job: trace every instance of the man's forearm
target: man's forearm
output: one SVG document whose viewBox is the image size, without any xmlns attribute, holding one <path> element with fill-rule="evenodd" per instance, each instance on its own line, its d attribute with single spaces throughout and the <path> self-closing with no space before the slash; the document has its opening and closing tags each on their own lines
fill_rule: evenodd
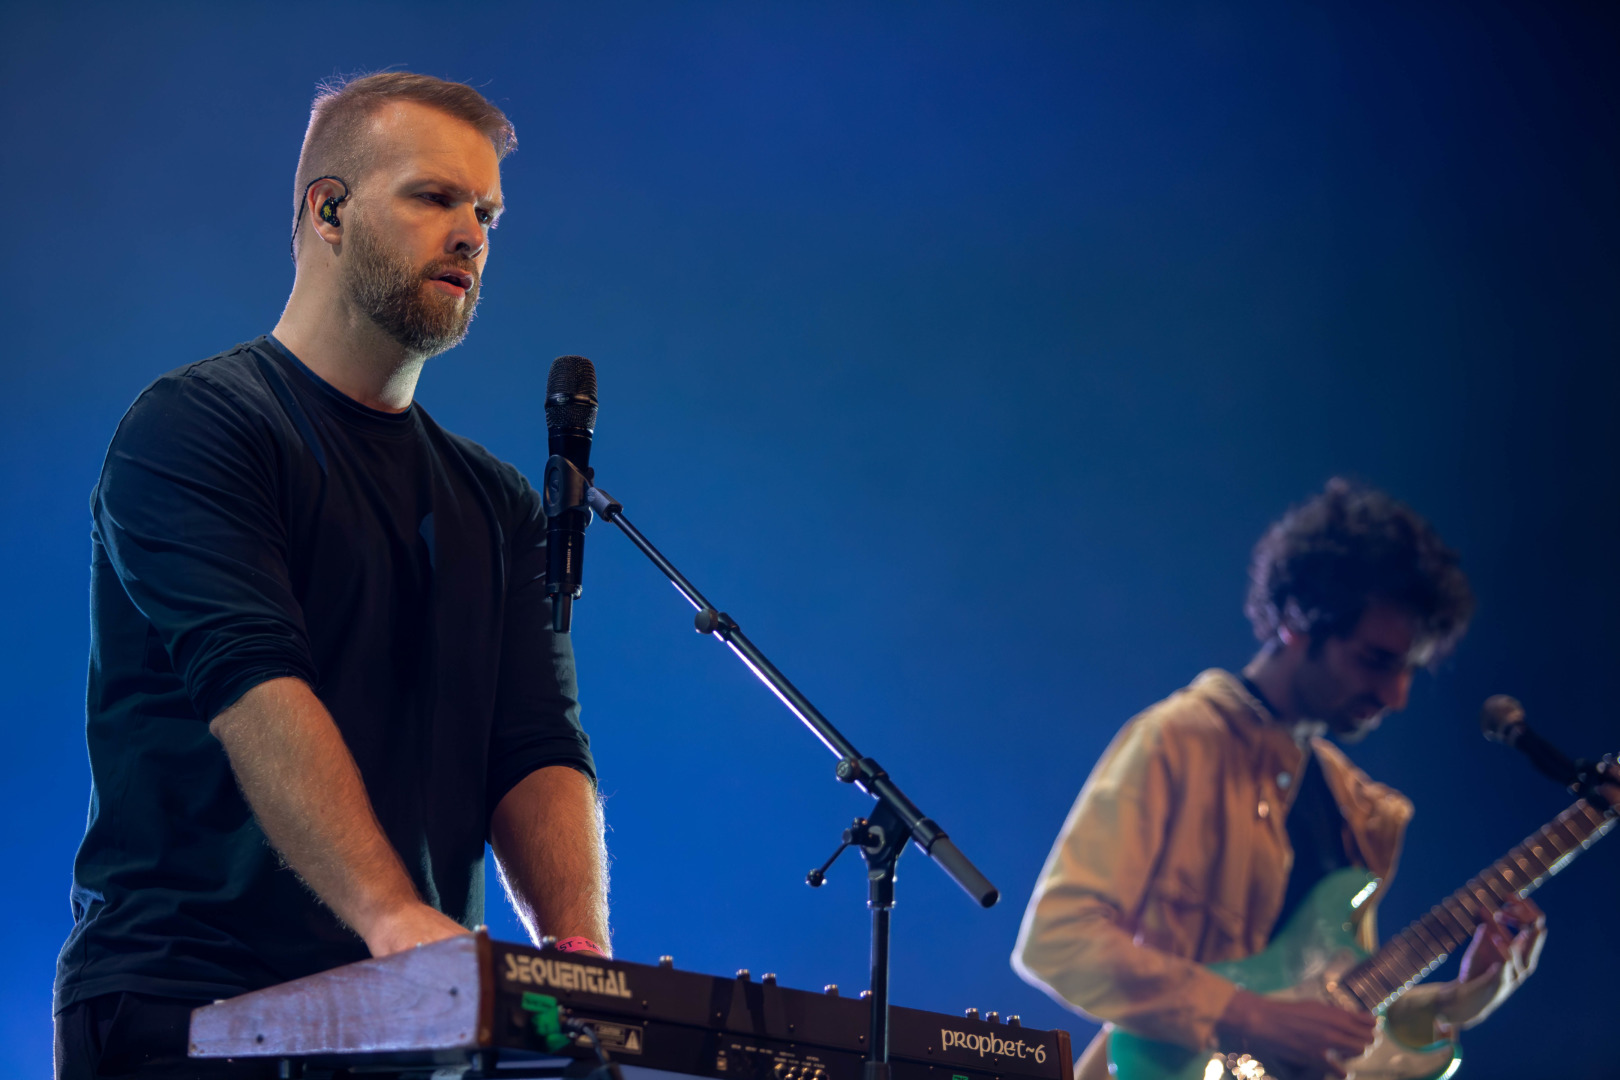
<svg viewBox="0 0 1620 1080">
<path fill-rule="evenodd" d="M 606 865 L 602 816 L 594 784 L 576 769 L 553 765 L 530 774 L 507 794 L 497 807 L 490 827 L 493 845 L 509 895 L 533 940 L 543 935 L 564 938 L 583 935 L 609 951 Z"/>
<path fill-rule="evenodd" d="M 268 839 L 291 867 L 340 918 L 364 938 L 374 954 L 381 955 L 417 942 L 446 936 L 459 927 L 422 905 L 405 869 L 376 818 L 356 764 L 332 718 L 308 685 L 296 678 L 280 678 L 256 686 L 212 721 L 209 729 L 224 744 L 239 785 Z"/>
</svg>

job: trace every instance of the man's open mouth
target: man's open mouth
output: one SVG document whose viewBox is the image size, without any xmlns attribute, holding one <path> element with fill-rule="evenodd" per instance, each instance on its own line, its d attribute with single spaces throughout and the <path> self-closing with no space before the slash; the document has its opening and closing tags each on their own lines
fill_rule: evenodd
<svg viewBox="0 0 1620 1080">
<path fill-rule="evenodd" d="M 442 281 L 466 291 L 471 289 L 474 279 L 472 275 L 464 272 L 450 270 L 433 276 L 432 280 Z"/>
</svg>

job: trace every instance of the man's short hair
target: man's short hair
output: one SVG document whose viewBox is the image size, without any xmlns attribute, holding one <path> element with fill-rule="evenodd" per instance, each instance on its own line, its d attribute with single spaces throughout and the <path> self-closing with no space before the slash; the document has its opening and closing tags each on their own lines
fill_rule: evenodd
<svg viewBox="0 0 1620 1080">
<path fill-rule="evenodd" d="M 1273 641 L 1285 622 L 1313 636 L 1313 643 L 1351 633 L 1370 603 L 1380 599 L 1406 611 L 1415 619 L 1419 639 L 1434 644 L 1436 659 L 1448 653 L 1465 632 L 1474 607 L 1474 598 L 1457 556 L 1420 515 L 1383 492 L 1341 478 L 1333 478 L 1321 493 L 1291 510 L 1269 528 L 1254 548 L 1245 610 L 1259 640 Z"/>
<path fill-rule="evenodd" d="M 299 241 L 299 221 L 305 191 L 312 181 L 322 176 L 337 175 L 351 185 L 370 169 L 372 152 L 367 135 L 367 124 L 375 113 L 394 101 L 413 101 L 437 109 L 474 127 L 489 139 L 500 161 L 516 146 L 515 129 L 504 113 L 471 86 L 408 72 L 386 72 L 321 83 L 313 102 L 295 176 L 293 235 L 295 256 Z"/>
</svg>

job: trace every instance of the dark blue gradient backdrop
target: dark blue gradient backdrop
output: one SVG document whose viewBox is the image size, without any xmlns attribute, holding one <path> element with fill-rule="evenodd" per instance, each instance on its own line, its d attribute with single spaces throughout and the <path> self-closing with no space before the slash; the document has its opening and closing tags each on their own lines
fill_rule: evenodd
<svg viewBox="0 0 1620 1080">
<path fill-rule="evenodd" d="M 1269 519 L 1340 471 L 1375 481 L 1420 508 L 1463 553 L 1482 603 L 1464 648 L 1354 757 L 1420 807 L 1383 924 L 1397 928 L 1560 810 L 1565 796 L 1476 732 L 1477 706 L 1490 692 L 1516 693 L 1541 731 L 1576 754 L 1614 750 L 1617 620 L 1620 68 L 1613 11 L 1549 5 L 1374 3 L 1312 4 L 279 4 L 5 5 L 1 198 L 10 223 L 0 375 L 0 565 L 4 565 L 0 1072 L 37 1076 L 48 1070 L 51 965 L 69 925 L 68 876 L 89 792 L 83 737 L 89 492 L 118 417 L 155 375 L 268 330 L 287 294 L 292 171 L 316 81 L 392 65 L 474 82 L 512 115 L 522 144 L 503 170 L 509 213 L 494 237 L 483 308 L 466 345 L 430 363 L 419 398 L 437 418 L 537 476 L 545 456 L 541 393 L 551 357 L 577 351 L 598 363 L 602 405 L 593 463 L 631 515 L 1002 886 L 1005 902 L 981 912 L 915 850 L 902 863 L 894 955 L 897 1002 L 953 1012 L 975 1005 L 1089 1037 L 1092 1027 L 1017 981 L 1006 961 L 1030 886 L 1082 778 L 1121 721 L 1212 665 L 1241 665 L 1254 645 L 1240 611 L 1247 550 Z M 817 893 L 802 883 L 865 800 L 833 780 L 833 760 L 722 647 L 691 632 L 691 611 L 620 535 L 596 526 L 575 631 L 586 709 L 608 801 L 617 951 L 707 971 L 774 971 L 790 986 L 863 985 L 868 945 L 863 876 L 851 860 Z M 1540 893 L 1552 928 L 1540 973 L 1467 1041 L 1465 1077 L 1612 1076 L 1620 841 L 1609 841 Z M 488 914 L 498 934 L 520 933 L 499 897 Z"/>
</svg>

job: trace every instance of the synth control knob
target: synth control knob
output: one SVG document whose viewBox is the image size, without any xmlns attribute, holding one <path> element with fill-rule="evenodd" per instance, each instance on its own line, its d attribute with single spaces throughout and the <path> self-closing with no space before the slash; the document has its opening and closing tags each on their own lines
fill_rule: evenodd
<svg viewBox="0 0 1620 1080">
<path fill-rule="evenodd" d="M 1000 1014 L 996 1011 L 990 1011 L 985 1018 L 987 1023 L 992 1024 L 1000 1024 Z"/>
<path fill-rule="evenodd" d="M 1019 1015 L 1015 1014 L 1010 1014 L 1006 1020 L 1007 1025 L 1014 1028 L 1021 1027 L 1021 1019 Z"/>
<path fill-rule="evenodd" d="M 862 990 L 859 995 L 860 999 L 864 1001 L 870 1000 L 872 996 L 872 992 L 869 990 Z"/>
<path fill-rule="evenodd" d="M 977 1008 L 970 1007 L 965 1010 L 965 1018 L 972 1020 L 979 1021 L 979 1012 Z"/>
<path fill-rule="evenodd" d="M 748 982 L 751 978 L 749 969 L 744 968 L 737 970 L 736 977 L 739 981 Z"/>
<path fill-rule="evenodd" d="M 539 948 L 546 949 L 554 947 L 558 939 L 554 936 L 550 935 L 541 936 Z"/>
<path fill-rule="evenodd" d="M 669 955 L 661 955 L 658 960 L 658 967 L 665 969 L 672 969 L 674 965 L 673 957 Z"/>
<path fill-rule="evenodd" d="M 835 997 L 839 996 L 839 988 L 837 984 L 826 984 L 823 992 L 829 996 Z"/>
<path fill-rule="evenodd" d="M 763 984 L 775 986 L 777 982 L 777 977 L 775 973 L 765 973 L 761 980 Z"/>
</svg>

